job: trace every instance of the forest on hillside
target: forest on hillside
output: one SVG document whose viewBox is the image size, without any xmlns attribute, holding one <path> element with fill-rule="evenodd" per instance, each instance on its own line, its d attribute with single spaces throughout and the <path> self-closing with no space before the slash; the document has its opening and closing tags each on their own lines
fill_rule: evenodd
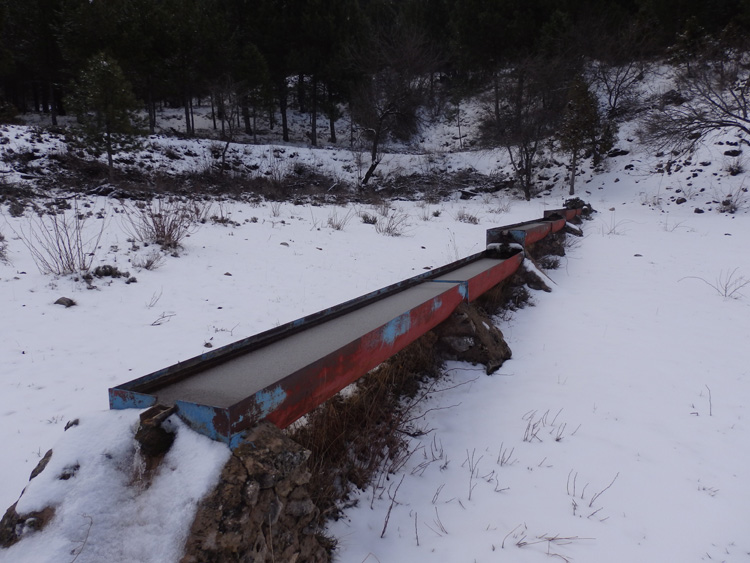
<svg viewBox="0 0 750 563">
<path fill-rule="evenodd" d="M 726 59 L 726 53 L 743 53 L 750 24 L 750 0 L 94 0 L 0 0 L 0 122 L 12 123 L 20 114 L 42 114 L 56 127 L 60 116 L 73 115 L 108 156 L 111 170 L 113 150 L 126 146 L 126 134 L 156 132 L 161 108 L 179 109 L 185 114 L 178 135 L 196 136 L 194 107 L 210 104 L 214 128 L 224 141 L 254 140 L 260 121 L 289 142 L 290 108 L 309 117 L 306 139 L 312 147 L 322 142 L 337 143 L 335 122 L 345 110 L 367 139 L 372 164 L 361 182 L 366 185 L 378 164 L 381 145 L 390 139 L 407 140 L 416 133 L 425 110 L 434 116 L 457 110 L 462 100 L 479 92 L 490 93 L 490 109 L 482 124 L 482 142 L 507 149 L 525 196 L 530 197 L 533 168 L 540 141 L 555 134 L 562 150 L 569 154 L 574 171 L 579 156 L 593 156 L 594 165 L 611 147 L 618 121 L 632 109 L 630 91 L 642 77 L 644 61 L 662 58 L 682 66 L 690 78 L 702 77 L 700 61 Z M 741 65 L 734 56 L 734 66 L 708 69 L 710 85 L 736 80 Z M 669 143 L 700 134 L 694 123 L 667 129 Z M 681 91 L 665 103 L 687 101 Z M 664 115 L 653 131 L 665 129 Z"/>
</svg>

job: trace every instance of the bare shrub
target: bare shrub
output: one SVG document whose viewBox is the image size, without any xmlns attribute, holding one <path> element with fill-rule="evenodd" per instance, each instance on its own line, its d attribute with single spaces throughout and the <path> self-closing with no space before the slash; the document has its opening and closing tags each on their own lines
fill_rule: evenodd
<svg viewBox="0 0 750 563">
<path fill-rule="evenodd" d="M 371 214 L 366 212 L 362 212 L 360 215 L 361 220 L 365 224 L 369 224 L 373 225 L 377 224 L 378 220 L 379 219 L 375 216 Z"/>
<path fill-rule="evenodd" d="M 733 214 L 748 207 L 748 189 L 743 185 L 727 193 L 720 197 L 721 203 L 718 208 L 719 212 Z"/>
<path fill-rule="evenodd" d="M 703 282 L 707 285 L 712 288 L 721 296 L 725 298 L 737 299 L 742 297 L 741 290 L 750 284 L 750 280 L 741 275 L 737 275 L 738 268 L 720 272 L 715 281 L 711 282 L 699 276 L 688 276 L 677 281 L 682 281 L 685 279 L 697 279 Z"/>
<path fill-rule="evenodd" d="M 491 213 L 497 214 L 508 213 L 510 210 L 512 205 L 510 200 L 506 198 L 501 198 L 494 201 L 494 205 L 487 210 Z"/>
<path fill-rule="evenodd" d="M 455 217 L 457 221 L 461 222 L 476 225 L 480 223 L 479 218 L 475 215 L 470 213 L 463 207 L 456 215 Z"/>
<path fill-rule="evenodd" d="M 133 259 L 132 263 L 135 268 L 144 269 L 149 271 L 154 270 L 160 267 L 164 264 L 165 258 L 164 254 L 158 250 L 155 249 L 144 256 L 138 256 Z"/>
<path fill-rule="evenodd" d="M 340 231 L 344 230 L 344 229 L 351 219 L 352 217 L 352 211 L 348 209 L 344 216 L 339 215 L 339 211 L 337 209 L 333 209 L 329 215 L 327 222 L 328 226 L 335 230 Z"/>
<path fill-rule="evenodd" d="M 726 171 L 732 176 L 736 176 L 743 173 L 745 171 L 744 160 L 741 158 L 737 157 L 728 162 L 725 167 Z"/>
<path fill-rule="evenodd" d="M 29 218 L 28 231 L 21 228 L 17 234 L 27 248 L 41 273 L 46 274 L 65 275 L 88 271 L 94 260 L 106 223 L 104 216 L 100 226 L 89 236 L 85 227 L 92 213 L 80 213 L 76 199 L 68 212 L 61 211 Z"/>
<path fill-rule="evenodd" d="M 391 207 L 389 201 L 384 200 L 379 203 L 373 206 L 376 213 L 383 217 L 387 217 L 391 212 Z"/>
<path fill-rule="evenodd" d="M 8 264 L 9 262 L 7 255 L 7 243 L 3 234 L 0 231 L 0 262 Z"/>
<path fill-rule="evenodd" d="M 392 237 L 402 236 L 408 226 L 409 215 L 403 211 L 393 210 L 391 213 L 378 219 L 375 228 L 377 233 Z"/>
<path fill-rule="evenodd" d="M 434 217 L 436 217 L 425 202 L 424 204 L 419 205 L 420 211 L 419 216 L 421 220 L 426 222 L 430 220 Z"/>
<path fill-rule="evenodd" d="M 240 226 L 239 223 L 231 219 L 231 212 L 227 208 L 225 202 L 219 202 L 217 206 L 216 212 L 212 213 L 210 219 L 215 224 L 226 226 Z"/>
<path fill-rule="evenodd" d="M 403 465 L 410 456 L 406 436 L 420 434 L 414 426 L 421 419 L 416 413 L 426 397 L 425 391 L 420 392 L 420 383 L 428 375 L 436 373 L 438 367 L 435 351 L 436 336 L 428 333 L 379 367 L 361 378 L 352 393 L 337 395 L 310 413 L 306 424 L 293 427 L 290 431 L 293 439 L 312 453 L 308 462 L 312 477 L 309 487 L 313 498 L 325 518 L 337 514 L 340 499 L 345 498 L 353 486 L 364 489 L 371 483 L 380 493 L 386 476 Z"/>
<path fill-rule="evenodd" d="M 199 223 L 199 217 L 205 216 L 205 205 L 195 202 L 186 202 L 175 200 L 169 201 L 157 198 L 148 204 L 141 202 L 125 207 L 125 220 L 123 224 L 124 229 L 135 239 L 143 242 L 159 244 L 163 249 L 175 249 L 181 246 L 182 241 L 197 230 Z"/>
<path fill-rule="evenodd" d="M 282 201 L 271 201 L 270 204 L 271 216 L 276 218 L 280 216 L 281 215 Z"/>
</svg>

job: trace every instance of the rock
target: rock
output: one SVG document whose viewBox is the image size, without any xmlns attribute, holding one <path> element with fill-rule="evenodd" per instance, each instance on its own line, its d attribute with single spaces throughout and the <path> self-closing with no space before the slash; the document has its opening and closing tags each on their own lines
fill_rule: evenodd
<svg viewBox="0 0 750 563">
<path fill-rule="evenodd" d="M 270 423 L 262 423 L 250 431 L 224 467 L 218 485 L 200 504 L 186 544 L 182 563 L 237 561 L 248 562 L 292 561 L 317 563 L 329 561 L 329 556 L 318 535 L 320 512 L 305 486 L 311 477 L 306 465 L 310 453 Z"/>
<path fill-rule="evenodd" d="M 733 150 L 728 150 L 724 151 L 724 155 L 726 156 L 733 157 L 739 157 L 742 153 L 743 152 L 739 149 L 731 149 Z"/>
<path fill-rule="evenodd" d="M 31 473 L 29 479 L 30 480 L 34 479 L 37 476 L 45 469 L 48 463 L 52 456 L 53 450 L 49 449 Z"/>
<path fill-rule="evenodd" d="M 680 197 L 675 200 L 675 203 L 679 205 L 687 202 L 687 199 L 684 197 Z"/>
<path fill-rule="evenodd" d="M 624 149 L 616 148 L 608 152 L 607 156 L 611 158 L 628 155 L 630 151 Z"/>
<path fill-rule="evenodd" d="M 75 301 L 69 298 L 65 297 L 60 297 L 59 299 L 54 302 L 54 304 L 62 305 L 68 308 L 76 305 Z"/>
<path fill-rule="evenodd" d="M 433 330 L 438 338 L 437 350 L 447 359 L 465 361 L 475 364 L 484 364 L 487 374 L 494 373 L 512 354 L 500 330 L 495 326 L 490 318 L 476 307 L 465 303 L 460 305 L 450 318 Z"/>
<path fill-rule="evenodd" d="M 687 101 L 687 99 L 681 93 L 673 89 L 666 92 L 661 96 L 661 100 L 664 105 L 681 105 Z"/>
<path fill-rule="evenodd" d="M 34 512 L 23 515 L 17 513 L 16 508 L 17 502 L 8 508 L 0 523 L 0 547 L 7 548 L 18 542 L 26 533 L 43 529 L 52 518 L 55 512 L 54 508 L 48 507 L 39 512 Z"/>
<path fill-rule="evenodd" d="M 694 213 L 699 214 L 703 214 L 705 211 L 703 209 L 699 208 L 695 208 L 694 211 Z"/>
</svg>

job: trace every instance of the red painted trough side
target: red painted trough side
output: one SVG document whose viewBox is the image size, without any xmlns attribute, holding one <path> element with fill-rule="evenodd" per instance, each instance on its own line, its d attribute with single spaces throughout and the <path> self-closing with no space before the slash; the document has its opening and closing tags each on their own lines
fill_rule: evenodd
<svg viewBox="0 0 750 563">
<path fill-rule="evenodd" d="M 460 286 L 446 284 L 446 291 L 435 298 L 405 313 L 384 326 L 369 333 L 357 340 L 280 381 L 279 385 L 285 393 L 286 399 L 265 418 L 279 427 L 284 428 L 333 396 L 345 387 L 407 346 L 448 318 L 464 299 Z M 231 417 L 234 422 L 232 428 L 233 434 L 246 428 L 241 418 L 242 404 L 231 407 L 232 412 L 237 407 L 238 412 Z"/>
<path fill-rule="evenodd" d="M 551 223 L 547 222 L 535 225 L 524 227 L 525 235 L 524 246 L 530 245 L 543 239 L 551 232 Z"/>
<path fill-rule="evenodd" d="M 483 294 L 514 274 L 524 259 L 523 253 L 519 253 L 507 259 L 500 261 L 498 265 L 472 278 L 468 281 L 469 293 L 469 301 L 473 301 Z"/>
<path fill-rule="evenodd" d="M 551 233 L 556 233 L 560 231 L 565 228 L 566 222 L 567 222 L 565 218 L 550 221 L 551 227 Z"/>
</svg>

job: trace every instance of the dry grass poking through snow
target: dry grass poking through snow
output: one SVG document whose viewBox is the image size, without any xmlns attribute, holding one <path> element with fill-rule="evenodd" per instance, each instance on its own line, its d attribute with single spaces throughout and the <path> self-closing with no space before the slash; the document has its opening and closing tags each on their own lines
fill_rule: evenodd
<svg viewBox="0 0 750 563">
<path fill-rule="evenodd" d="M 337 517 L 339 502 L 347 498 L 352 486 L 363 489 L 371 484 L 376 487 L 381 486 L 387 475 L 399 469 L 409 457 L 407 436 L 420 432 L 415 427 L 417 407 L 426 395 L 419 387 L 425 378 L 434 377 L 440 367 L 434 350 L 437 339 L 433 333 L 428 333 L 354 384 L 350 393 L 342 392 L 308 415 L 306 423 L 297 425 L 290 430 L 291 437 L 312 453 L 308 463 L 312 474 L 311 493 L 324 518 Z"/>
</svg>

